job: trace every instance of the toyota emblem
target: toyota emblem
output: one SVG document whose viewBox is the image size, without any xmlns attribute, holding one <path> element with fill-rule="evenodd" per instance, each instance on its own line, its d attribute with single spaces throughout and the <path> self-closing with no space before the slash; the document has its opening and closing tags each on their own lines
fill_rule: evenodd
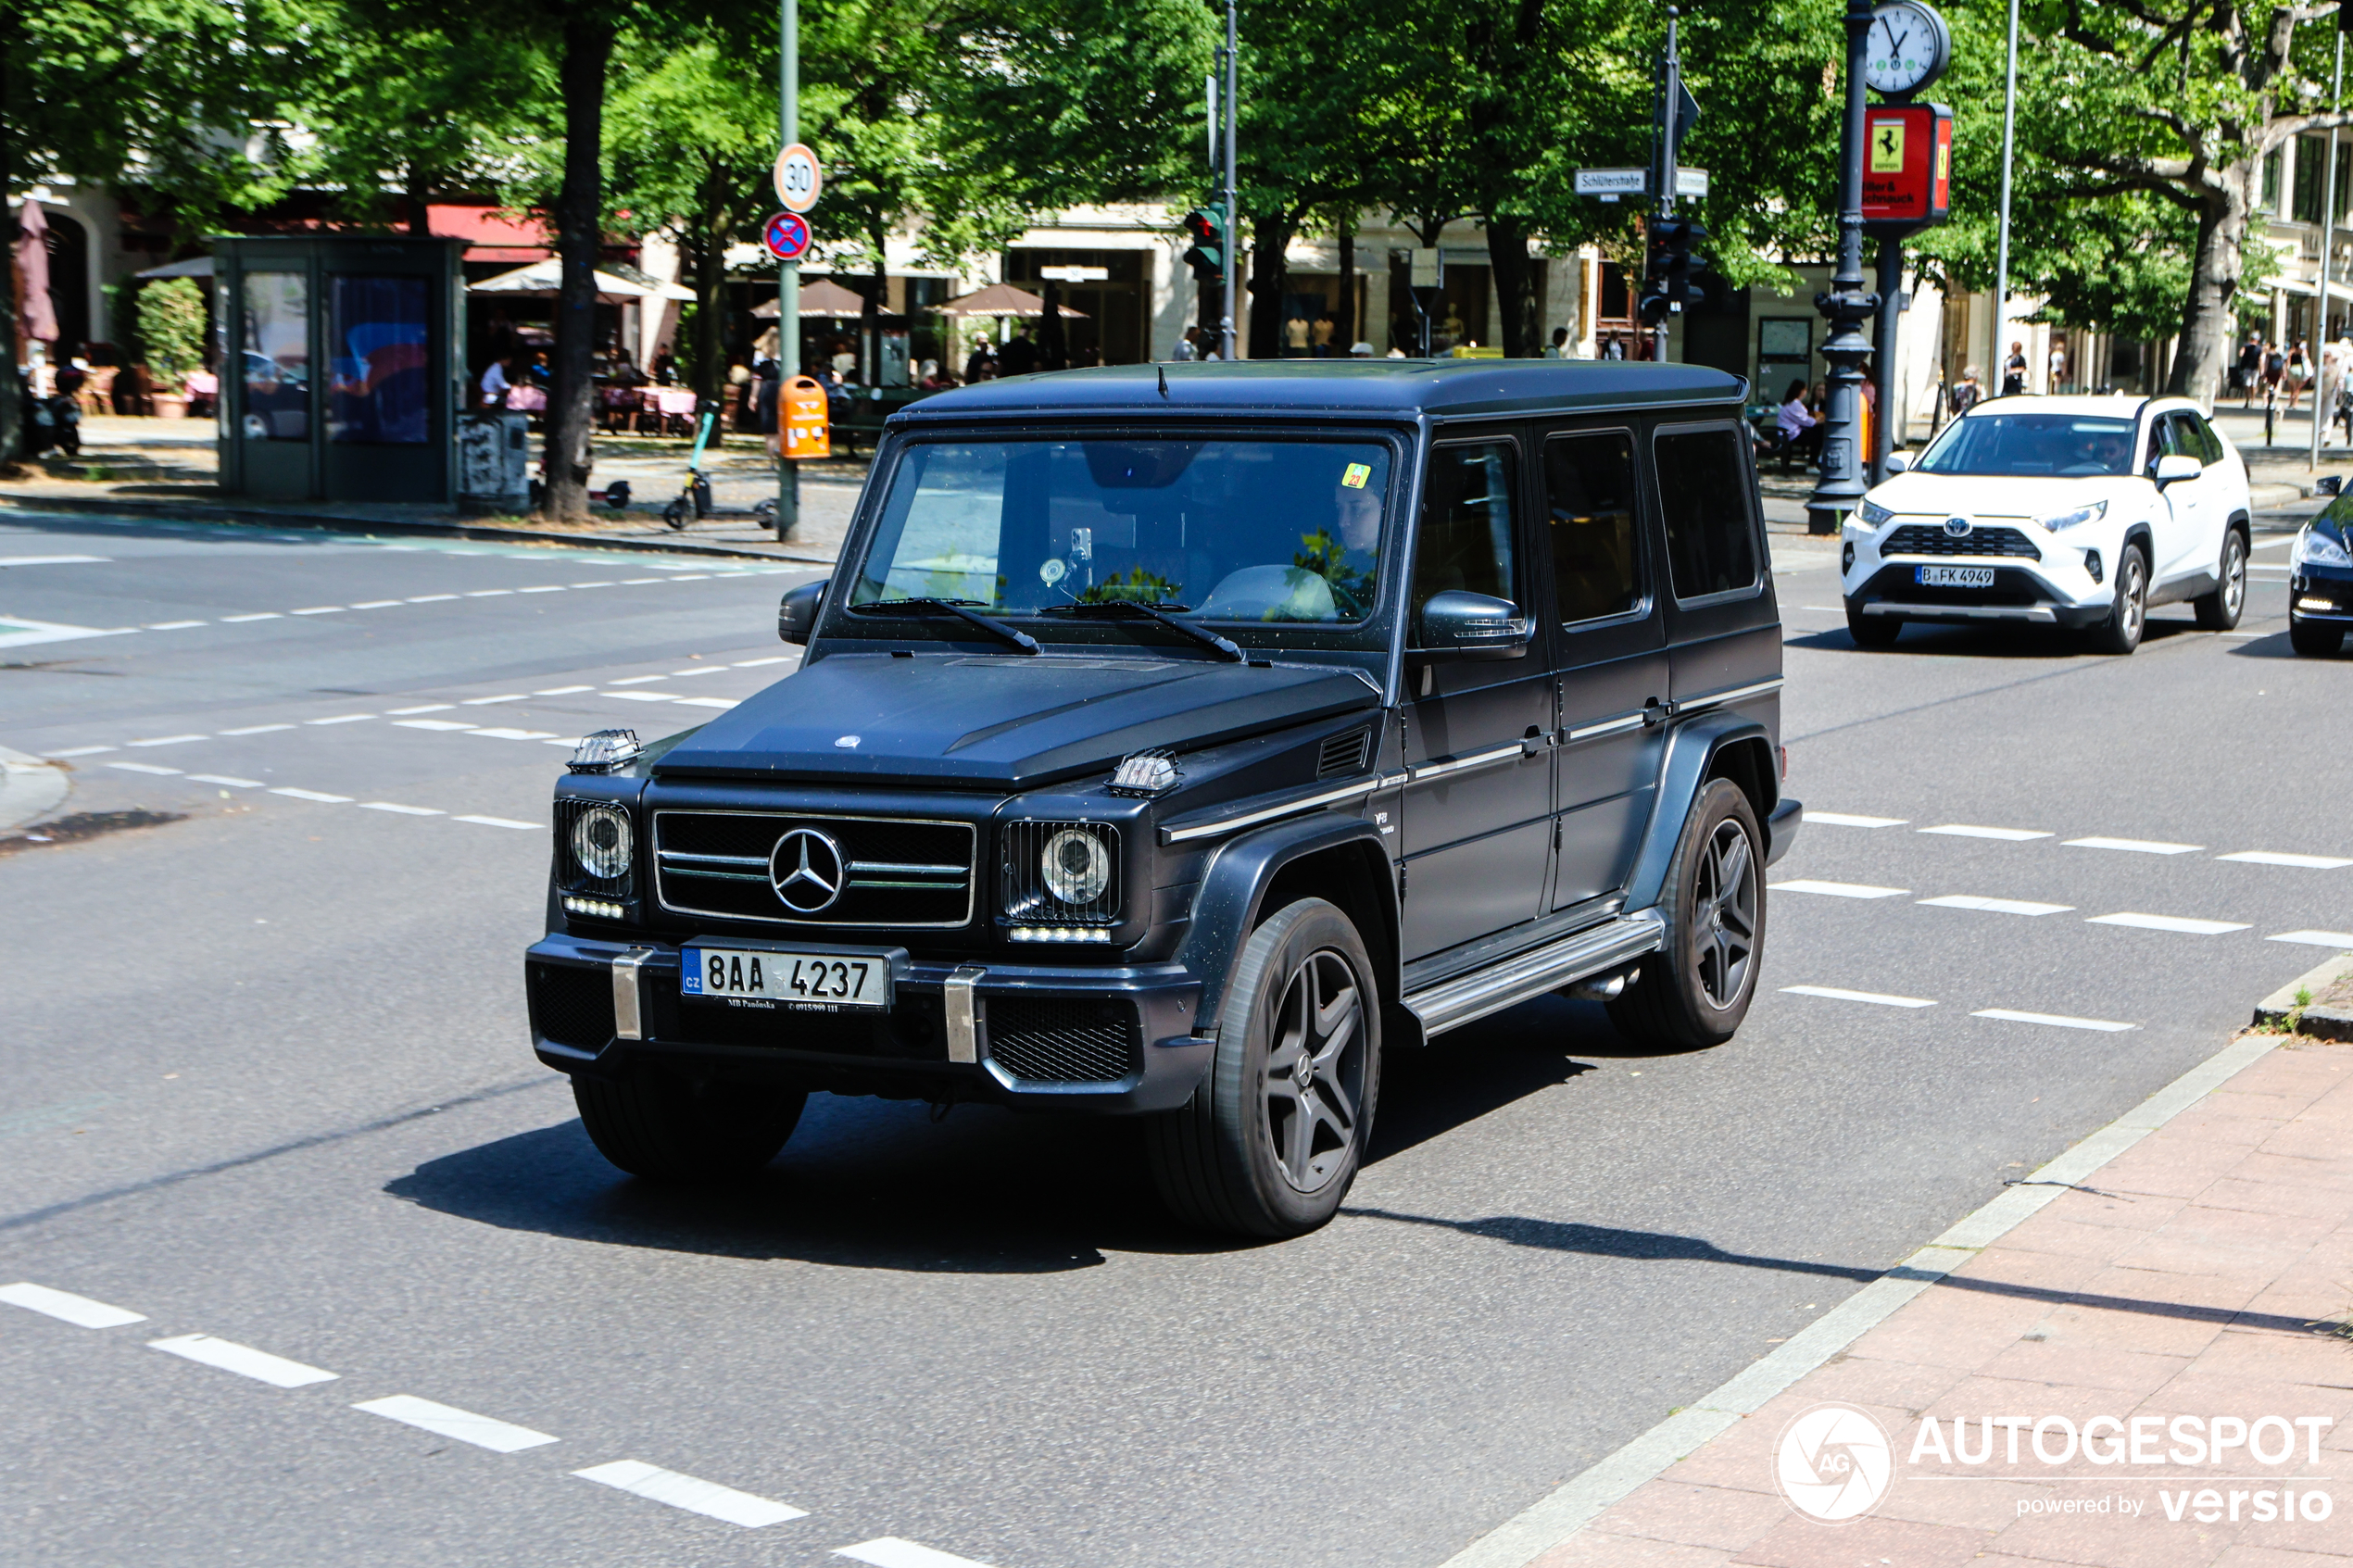
<svg viewBox="0 0 2353 1568">
<path fill-rule="evenodd" d="M 1971 533 L 1972 525 L 1969 520 L 1964 517 L 1953 516 L 1946 519 L 1944 524 L 1944 530 L 1948 536 L 1957 538 L 1966 536 Z"/>
<path fill-rule="evenodd" d="M 827 834 L 812 828 L 798 828 L 781 836 L 770 857 L 771 882 L 779 899 L 787 909 L 805 916 L 821 912 L 836 902 L 846 881 L 846 862 L 839 844 Z"/>
</svg>

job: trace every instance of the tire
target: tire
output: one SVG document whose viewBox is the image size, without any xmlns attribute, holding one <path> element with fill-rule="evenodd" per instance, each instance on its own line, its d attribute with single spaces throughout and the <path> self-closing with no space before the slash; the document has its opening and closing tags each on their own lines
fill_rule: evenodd
<svg viewBox="0 0 2353 1568">
<path fill-rule="evenodd" d="M 666 506 L 661 515 L 666 526 L 674 531 L 682 531 L 686 527 L 688 512 L 688 503 L 683 496 L 673 500 Z"/>
<path fill-rule="evenodd" d="M 2300 656 L 2327 657 L 2336 654 L 2341 648 L 2345 634 L 2345 627 L 2335 624 L 2296 620 L 2292 616 L 2289 630 L 2292 649 Z"/>
<path fill-rule="evenodd" d="M 1903 627 L 1902 618 L 1891 615 L 1866 615 L 1850 604 L 1846 608 L 1846 618 L 1851 638 L 1858 648 L 1874 650 L 1891 647 L 1896 643 Z"/>
<path fill-rule="evenodd" d="M 1766 908 L 1761 836 L 1753 809 L 1742 789 L 1719 778 L 1706 784 L 1688 817 L 1666 881 L 1667 937 L 1660 952 L 1642 961 L 1637 978 L 1606 1007 L 1617 1032 L 1637 1043 L 1667 1049 L 1698 1049 L 1722 1044 L 1738 1030 L 1753 999 L 1765 936 Z"/>
<path fill-rule="evenodd" d="M 2092 629 L 2090 642 L 2098 652 L 2122 656 L 2132 655 L 2141 642 L 2145 626 L 2148 571 L 2146 558 L 2141 546 L 2128 543 L 2121 550 L 2117 565 L 2113 608 L 2108 621 Z"/>
<path fill-rule="evenodd" d="M 2238 625 L 2245 606 L 2247 555 L 2246 542 L 2236 527 L 2227 528 L 2220 565 L 2220 581 L 2215 590 L 2192 601 L 2198 627 L 2215 633 L 2231 631 Z"/>
<path fill-rule="evenodd" d="M 702 1183 L 749 1175 L 766 1166 L 788 1140 L 804 1108 L 806 1091 L 738 1084 L 707 1084 L 700 1092 L 686 1081 L 667 1074 L 644 1073 L 616 1082 L 574 1076 L 572 1086 L 582 1123 L 598 1151 L 620 1170 L 655 1182 Z"/>
<path fill-rule="evenodd" d="M 1346 914 L 1327 900 L 1309 898 L 1293 903 L 1261 923 L 1241 948 L 1220 1016 L 1218 1047 L 1202 1083 L 1185 1107 L 1150 1119 L 1146 1146 L 1155 1185 L 1168 1211 L 1181 1223 L 1203 1229 L 1260 1237 L 1295 1237 L 1326 1224 L 1344 1198 L 1363 1160 L 1378 1094 L 1381 997 L 1365 942 Z M 1312 1062 L 1310 1083 L 1300 1088 L 1301 1061 Z"/>
</svg>

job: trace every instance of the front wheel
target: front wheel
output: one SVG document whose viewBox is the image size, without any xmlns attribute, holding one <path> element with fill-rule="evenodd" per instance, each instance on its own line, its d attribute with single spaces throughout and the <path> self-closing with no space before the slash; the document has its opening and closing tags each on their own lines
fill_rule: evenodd
<svg viewBox="0 0 2353 1568">
<path fill-rule="evenodd" d="M 806 1091 L 738 1084 L 696 1085 L 667 1074 L 643 1073 L 618 1082 L 573 1077 L 573 1088 L 584 1128 L 604 1158 L 626 1173 L 651 1180 L 682 1183 L 708 1182 L 748 1175 L 768 1165 L 790 1136 L 805 1106 Z"/>
<path fill-rule="evenodd" d="M 661 515 L 666 525 L 673 531 L 681 531 L 685 529 L 687 520 L 687 500 L 683 496 L 673 500 L 666 506 Z"/>
<path fill-rule="evenodd" d="M 1326 900 L 1309 897 L 1287 906 L 1253 931 L 1235 966 L 1219 1019 L 1218 1044 L 1206 1075 L 1184 1108 L 1151 1118 L 1146 1139 L 1155 1186 L 1175 1218 L 1200 1228 L 1256 1236 L 1289 1237 L 1327 1223 L 1344 1198 L 1363 1160 L 1378 1091 L 1381 999 L 1367 949 L 1348 914 Z"/>
<path fill-rule="evenodd" d="M 2213 591 L 2193 601 L 2197 624 L 2203 629 L 2215 632 L 2228 632 L 2239 624 L 2246 596 L 2247 552 L 2246 543 L 2235 527 L 2227 529 L 2221 560 L 2219 583 Z"/>
<path fill-rule="evenodd" d="M 1708 782 L 1692 808 L 1667 875 L 1663 909 L 1667 923 L 1662 952 L 1643 961 L 1635 981 L 1607 1007 L 1618 1033 L 1637 1043 L 1670 1049 L 1703 1049 L 1727 1041 L 1737 1031 L 1752 1001 L 1765 934 L 1766 901 L 1762 879 L 1761 834 L 1749 799 L 1737 785 L 1720 778 Z"/>
<path fill-rule="evenodd" d="M 2117 565 L 2113 608 L 2108 621 L 2094 629 L 2091 640 L 2097 651 L 2117 655 L 2130 655 L 2140 646 L 2145 623 L 2148 568 L 2141 546 L 2130 543 L 2123 547 Z"/>
<path fill-rule="evenodd" d="M 1900 635 L 1903 624 L 1901 618 L 1889 614 L 1869 615 L 1849 603 L 1845 613 L 1851 638 L 1859 649 L 1883 649 L 1894 646 Z"/>
<path fill-rule="evenodd" d="M 2306 656 L 2325 657 L 2337 653 L 2343 645 L 2345 629 L 2342 625 L 2291 619 L 2289 632 L 2292 647 L 2296 653 Z"/>
</svg>

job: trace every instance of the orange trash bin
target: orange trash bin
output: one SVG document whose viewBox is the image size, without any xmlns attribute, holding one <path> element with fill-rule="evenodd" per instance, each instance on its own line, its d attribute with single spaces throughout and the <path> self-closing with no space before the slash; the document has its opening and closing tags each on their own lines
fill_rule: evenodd
<svg viewBox="0 0 2353 1568">
<path fill-rule="evenodd" d="M 823 384 L 812 377 L 803 376 L 793 378 L 785 388 L 785 443 L 783 456 L 788 459 L 824 458 L 830 456 L 828 399 Z"/>
</svg>

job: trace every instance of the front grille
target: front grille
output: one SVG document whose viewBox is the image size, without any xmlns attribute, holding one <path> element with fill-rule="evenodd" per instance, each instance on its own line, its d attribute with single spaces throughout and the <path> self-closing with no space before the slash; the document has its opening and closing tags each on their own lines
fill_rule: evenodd
<svg viewBox="0 0 2353 1568">
<path fill-rule="evenodd" d="M 1970 533 L 1957 536 L 1946 534 L 1941 526 L 1908 525 L 1895 529 L 1879 546 L 1881 557 L 1912 556 L 1992 558 L 2011 557 L 2041 560 L 2040 549 L 2018 529 L 2004 526 L 1976 527 Z"/>
<path fill-rule="evenodd" d="M 550 1041 L 586 1049 L 600 1049 L 613 1038 L 615 1024 L 612 984 L 610 970 L 560 964 L 532 963 L 527 965 L 529 1004 L 534 1029 Z"/>
<path fill-rule="evenodd" d="M 579 863 L 571 844 L 574 824 L 585 812 L 600 804 L 613 805 L 625 817 L 631 816 L 627 809 L 613 802 L 560 798 L 555 801 L 554 851 L 559 871 L 559 884 L 565 891 L 615 899 L 628 898 L 632 893 L 632 876 L 636 859 L 634 846 L 630 870 L 614 878 L 598 878 L 586 872 Z"/>
<path fill-rule="evenodd" d="M 1119 905 L 1119 835 L 1116 828 L 1105 823 L 1073 822 L 1013 822 L 1004 824 L 1003 896 L 1004 917 L 1011 924 L 1109 926 L 1117 922 Z M 1100 895 L 1085 901 L 1065 901 L 1048 884 L 1043 861 L 1046 852 L 1067 834 L 1081 835 L 1097 846 L 1107 872 Z"/>
<path fill-rule="evenodd" d="M 1002 997 L 988 997 L 985 1008 L 988 1056 L 1016 1079 L 1035 1083 L 1107 1083 L 1126 1078 L 1140 1070 L 1140 1033 L 1134 1006 L 1126 1002 L 1083 998 Z"/>
<path fill-rule="evenodd" d="M 1364 729 L 1327 739 L 1320 747 L 1317 778 L 1353 774 L 1362 771 L 1366 766 L 1370 729 Z"/>
<path fill-rule="evenodd" d="M 662 907 L 673 911 L 785 924 L 838 927 L 949 928 L 972 921 L 975 831 L 972 823 L 801 814 L 672 809 L 654 813 L 656 890 Z M 816 872 L 835 888 L 829 902 L 814 884 L 798 884 L 799 909 L 786 904 L 772 876 L 772 860 L 781 841 L 799 829 L 812 829 L 838 848 L 838 871 L 822 846 L 810 844 Z M 800 868 L 797 852 L 785 871 L 788 877 Z"/>
</svg>

